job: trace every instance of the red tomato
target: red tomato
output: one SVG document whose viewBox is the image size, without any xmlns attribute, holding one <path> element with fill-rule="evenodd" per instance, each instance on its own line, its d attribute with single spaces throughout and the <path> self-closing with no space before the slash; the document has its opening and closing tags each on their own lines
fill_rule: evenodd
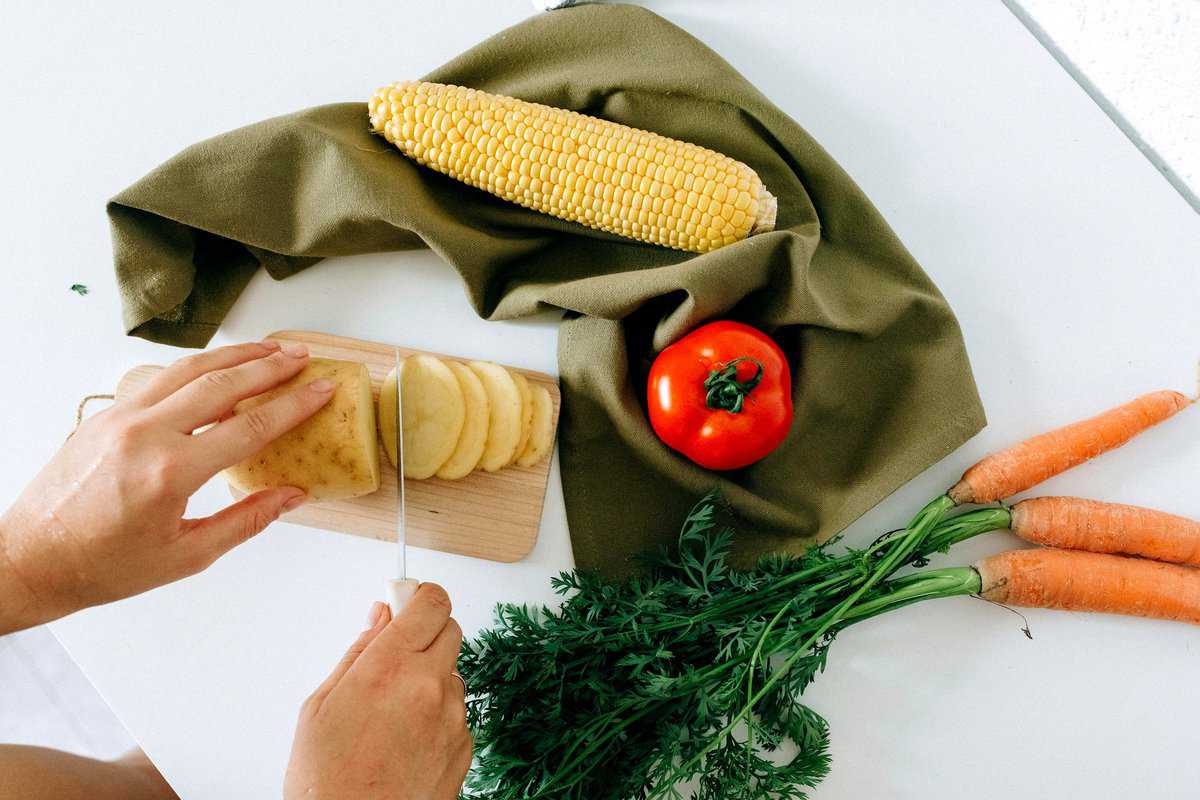
<svg viewBox="0 0 1200 800">
<path fill-rule="evenodd" d="M 793 418 L 790 369 L 783 351 L 766 334 L 748 325 L 731 321 L 718 321 L 704 325 L 661 351 L 650 369 L 648 387 L 648 406 L 651 425 L 662 441 L 701 466 L 715 471 L 742 468 L 767 456 L 787 437 Z"/>
</svg>

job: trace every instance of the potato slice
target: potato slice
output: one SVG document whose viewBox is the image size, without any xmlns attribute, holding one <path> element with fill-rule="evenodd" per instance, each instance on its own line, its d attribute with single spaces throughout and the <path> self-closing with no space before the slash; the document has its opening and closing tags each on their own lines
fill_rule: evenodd
<svg viewBox="0 0 1200 800">
<path fill-rule="evenodd" d="M 399 385 L 403 406 L 403 432 L 404 456 L 403 473 L 406 478 L 421 479 L 432 477 L 454 452 L 465 421 L 465 401 L 457 379 L 447 365 L 433 355 L 421 354 L 405 358 L 400 365 Z M 380 394 L 380 417 L 389 428 L 381 430 L 390 461 L 395 459 L 395 430 L 396 378 L 390 373 Z"/>
<path fill-rule="evenodd" d="M 509 371 L 516 383 L 521 396 L 522 408 L 522 432 L 516 448 L 509 464 L 514 464 L 524 451 L 529 439 L 531 428 L 533 409 L 529 382 L 522 373 L 510 369 Z"/>
<path fill-rule="evenodd" d="M 531 431 L 528 442 L 516 462 L 519 466 L 530 467 L 538 463 L 549 453 L 553 446 L 553 403 L 549 391 L 543 386 L 531 386 L 532 414 Z"/>
<path fill-rule="evenodd" d="M 483 455 L 478 466 L 488 472 L 497 471 L 511 461 L 522 433 L 522 406 L 520 392 L 516 382 L 506 368 L 490 362 L 474 361 L 468 365 L 482 383 L 489 399 L 489 429 Z"/>
<path fill-rule="evenodd" d="M 370 378 L 364 363 L 312 358 L 303 370 L 287 382 L 269 391 L 237 403 L 235 415 L 260 405 L 289 390 L 322 377 L 333 379 L 338 383 L 329 402 L 313 416 L 277 439 L 254 456 L 224 470 L 223 475 L 233 488 L 245 494 L 280 486 L 295 486 L 305 490 L 311 500 L 333 500 L 359 496 L 378 490 L 380 483 L 379 459 L 375 430 L 375 409 L 371 394 Z"/>
<path fill-rule="evenodd" d="M 397 373 L 394 367 L 385 378 L 380 390 L 377 409 L 378 431 L 387 457 L 393 467 L 397 467 L 397 440 L 396 436 L 397 418 Z"/>
<path fill-rule="evenodd" d="M 463 363 L 448 360 L 447 364 L 457 379 L 465 402 L 465 421 L 454 452 L 436 473 L 437 477 L 448 480 L 456 480 L 465 477 L 476 468 L 484 452 L 489 428 L 489 415 L 490 405 L 486 391 L 479 377 Z"/>
</svg>

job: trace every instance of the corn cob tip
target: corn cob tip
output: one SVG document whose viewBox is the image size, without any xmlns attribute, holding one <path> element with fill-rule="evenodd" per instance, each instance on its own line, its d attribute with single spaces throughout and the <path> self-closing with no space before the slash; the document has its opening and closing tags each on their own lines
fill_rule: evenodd
<svg viewBox="0 0 1200 800">
<path fill-rule="evenodd" d="M 775 230 L 778 201 L 776 197 L 767 190 L 764 185 L 760 190 L 754 223 L 747 236 L 751 236 L 761 233 L 769 232 Z"/>
</svg>

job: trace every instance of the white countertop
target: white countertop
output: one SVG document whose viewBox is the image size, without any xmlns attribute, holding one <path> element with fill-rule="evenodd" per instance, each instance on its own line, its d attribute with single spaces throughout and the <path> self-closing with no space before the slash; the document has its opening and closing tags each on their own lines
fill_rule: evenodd
<svg viewBox="0 0 1200 800">
<path fill-rule="evenodd" d="M 1081 0 L 1004 0 L 1106 112 L 1193 206 L 1200 212 L 1200 3 L 1195 0 L 1140 0 L 1136 2 Z"/>
<path fill-rule="evenodd" d="M 988 449 L 1163 386 L 1191 391 L 1200 347 L 1200 219 L 1002 5 L 931 0 L 904 4 L 662 1 L 646 4 L 708 43 L 811 132 L 855 177 L 946 294 L 961 320 L 991 424 L 981 435 L 868 514 L 848 534 L 858 544 L 899 523 Z M 131 364 L 172 360 L 178 351 L 122 336 L 103 201 L 182 147 L 227 129 L 313 104 L 365 97 L 379 83 L 423 73 L 530 12 L 525 0 L 454 0 L 445 4 L 324 3 L 81 5 L 70 11 L 27 3 L 0 30 L 1 101 L 10 114 L 0 132 L 0 244 L 9 277 L 0 306 L 5 444 L 0 450 L 0 504 L 7 504 L 68 432 L 79 396 L 108 389 Z M 1003 610 L 966 599 L 926 604 L 856 627 L 840 639 L 808 699 L 832 724 L 835 769 L 813 798 L 1179 797 L 1192 794 L 1200 778 L 1193 721 L 1200 710 L 1195 684 L 1200 628 L 1111 617 L 1031 611 L 1032 643 Z M 277 797 L 298 705 L 354 638 L 391 565 L 392 549 L 384 544 L 279 523 L 198 578 L 60 621 L 53 630 L 184 799 Z M 555 322 L 487 323 L 472 316 L 455 275 L 428 252 L 334 259 L 279 284 L 260 273 L 234 310 L 216 343 L 255 338 L 278 328 L 306 328 L 478 356 L 554 372 Z M 1186 413 L 1123 450 L 1045 485 L 1044 491 L 1143 504 L 1200 518 L 1200 413 Z M 446 584 L 468 632 L 486 623 L 493 602 L 547 599 L 549 575 L 571 564 L 557 472 L 550 486 L 539 545 L 525 562 L 503 566 L 419 550 L 409 555 L 413 573 Z M 1013 543 L 997 534 L 968 544 L 945 563 L 965 563 Z M 227 500 L 216 482 L 195 497 L 193 514 L 209 513 Z M 92 287 L 86 298 L 67 291 L 76 281 Z"/>
</svg>

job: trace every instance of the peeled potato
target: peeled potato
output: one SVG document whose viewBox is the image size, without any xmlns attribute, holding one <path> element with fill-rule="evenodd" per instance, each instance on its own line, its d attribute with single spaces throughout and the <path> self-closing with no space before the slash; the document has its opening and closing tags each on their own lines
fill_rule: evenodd
<svg viewBox="0 0 1200 800">
<path fill-rule="evenodd" d="M 378 452 L 375 436 L 375 412 L 369 375 L 363 363 L 316 358 L 312 358 L 303 370 L 287 382 L 269 391 L 238 403 L 234 410 L 235 415 L 260 405 L 285 392 L 323 377 L 336 381 L 337 387 L 328 403 L 307 420 L 278 438 L 258 453 L 223 471 L 223 476 L 233 488 L 246 494 L 279 486 L 293 486 L 304 489 L 311 500 L 333 500 L 359 496 L 378 490 L 380 483 Z"/>
<path fill-rule="evenodd" d="M 488 435 L 490 403 L 483 384 L 475 372 L 462 363 L 449 360 L 448 365 L 457 380 L 465 402 L 465 420 L 454 452 L 436 473 L 437 477 L 448 480 L 455 480 L 465 477 L 475 469 L 483 455 Z"/>
<path fill-rule="evenodd" d="M 524 375 L 514 370 L 509 370 L 520 392 L 522 405 L 522 429 L 519 441 L 509 464 L 515 463 L 519 457 L 524 451 L 529 439 L 531 428 L 533 408 L 529 383 Z"/>
<path fill-rule="evenodd" d="M 549 452 L 553 445 L 553 403 L 549 391 L 543 386 L 533 386 L 531 390 L 532 412 L 531 430 L 528 441 L 516 463 L 523 467 L 530 467 L 541 461 Z"/>
<path fill-rule="evenodd" d="M 397 396 L 396 369 L 392 369 L 385 378 L 379 393 L 377 416 L 379 434 L 387 457 L 392 466 L 397 466 L 397 439 L 396 435 L 397 419 Z"/>
<path fill-rule="evenodd" d="M 489 427 L 484 451 L 478 466 L 485 471 L 494 472 L 506 465 L 512 460 L 520 440 L 523 426 L 521 394 L 513 375 L 502 366 L 490 362 L 474 361 L 467 365 L 481 381 L 489 399 Z"/>
<path fill-rule="evenodd" d="M 421 354 L 404 359 L 400 366 L 399 384 L 403 401 L 403 434 L 404 456 L 403 473 L 406 478 L 423 479 L 431 477 L 453 454 L 465 421 L 465 401 L 458 382 L 450 368 L 434 356 Z M 394 369 L 381 389 L 379 404 L 382 436 L 389 459 L 396 464 L 396 377 Z"/>
</svg>

